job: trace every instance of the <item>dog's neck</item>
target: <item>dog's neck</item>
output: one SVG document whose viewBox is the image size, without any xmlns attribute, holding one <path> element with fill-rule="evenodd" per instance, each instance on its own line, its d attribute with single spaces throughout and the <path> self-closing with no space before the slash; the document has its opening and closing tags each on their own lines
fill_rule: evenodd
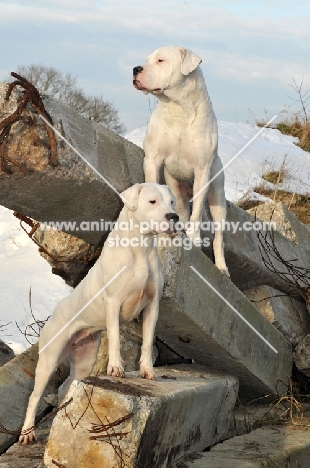
<svg viewBox="0 0 310 468">
<path fill-rule="evenodd" d="M 214 120 L 214 114 L 212 105 L 200 67 L 189 74 L 184 84 L 180 83 L 176 86 L 167 89 L 161 94 L 155 96 L 159 99 L 158 109 L 175 118 L 188 121 L 187 116 L 195 116 L 198 118 L 201 113 L 208 117 L 210 114 L 210 120 Z"/>
<path fill-rule="evenodd" d="M 134 216 L 134 212 L 130 210 L 125 206 L 124 206 L 113 229 L 109 235 L 109 237 L 116 239 L 120 245 L 126 246 L 127 242 L 126 239 L 129 239 L 130 242 L 127 248 L 133 251 L 133 252 L 138 251 L 145 253 L 155 249 L 155 245 L 154 234 L 150 232 L 142 233 L 140 231 L 140 227 L 139 223 Z M 132 245 L 136 242 L 139 245 Z M 136 241 L 132 241 L 133 238 Z"/>
</svg>

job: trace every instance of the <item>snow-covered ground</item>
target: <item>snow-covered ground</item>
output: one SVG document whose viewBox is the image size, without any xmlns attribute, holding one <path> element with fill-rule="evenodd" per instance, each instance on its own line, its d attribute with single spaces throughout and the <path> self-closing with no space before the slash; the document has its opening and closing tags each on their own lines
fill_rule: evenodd
<svg viewBox="0 0 310 468">
<path fill-rule="evenodd" d="M 70 293 L 71 289 L 60 277 L 52 274 L 50 265 L 39 255 L 37 247 L 20 227 L 18 219 L 14 217 L 12 211 L 0 206 L 0 291 L 1 303 L 0 326 L 9 323 L 8 325 L 0 329 L 0 338 L 11 346 L 15 353 L 20 353 L 30 345 L 18 329 L 15 322 L 24 330 L 26 325 L 33 322 L 31 315 L 29 303 L 29 291 L 31 287 L 32 305 L 33 313 L 37 319 L 44 319 L 50 315 L 58 302 Z"/>
<path fill-rule="evenodd" d="M 51 314 L 56 304 L 72 290 L 61 278 L 52 274 L 49 264 L 39 255 L 37 246 L 33 243 L 19 226 L 19 221 L 13 216 L 12 212 L 0 206 L 0 291 L 1 303 L 0 326 L 10 322 L 6 327 L 0 329 L 0 338 L 7 342 L 17 354 L 29 345 L 16 326 L 16 321 L 23 330 L 28 323 L 33 323 L 28 300 L 30 287 L 32 292 L 32 307 L 35 317 L 42 320 Z M 225 190 L 227 199 L 235 202 L 246 193 L 250 193 L 254 187 L 260 184 L 262 174 L 272 170 L 279 169 L 284 160 L 288 176 L 279 188 L 300 193 L 310 192 L 310 154 L 303 151 L 294 144 L 295 139 L 291 137 L 282 135 L 278 130 L 266 129 L 225 169 Z M 260 129 L 249 124 L 225 122 L 219 121 L 219 154 L 225 166 Z M 146 126 L 129 133 L 126 138 L 141 147 L 146 128 Z M 257 196 L 252 192 L 251 197 Z"/>
</svg>

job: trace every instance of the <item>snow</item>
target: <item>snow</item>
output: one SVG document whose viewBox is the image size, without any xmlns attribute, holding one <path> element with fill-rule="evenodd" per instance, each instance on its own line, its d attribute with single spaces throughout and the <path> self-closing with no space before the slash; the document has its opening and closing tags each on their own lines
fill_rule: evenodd
<svg viewBox="0 0 310 468">
<path fill-rule="evenodd" d="M 29 291 L 31 287 L 32 309 L 35 317 L 40 320 L 47 318 L 61 299 L 69 294 L 71 290 L 60 277 L 53 274 L 47 261 L 40 256 L 37 247 L 20 226 L 18 219 L 14 217 L 12 211 L 0 206 L 0 295 L 1 299 L 0 332 L 0 338 L 11 346 L 16 355 L 24 350 L 30 345 L 17 327 L 15 321 L 23 331 L 29 323 L 34 321 L 31 316 L 29 301 Z"/>
<path fill-rule="evenodd" d="M 15 321 L 23 329 L 32 321 L 28 297 L 30 288 L 32 292 L 32 307 L 35 317 L 40 320 L 47 318 L 61 299 L 69 294 L 71 290 L 60 277 L 52 274 L 50 266 L 40 255 L 37 247 L 20 227 L 19 222 L 13 215 L 12 211 L 0 206 L 0 285 L 1 305 L 0 326 L 10 322 L 6 327 L 0 328 L 0 337 L 12 347 L 15 353 L 21 353 L 29 344 L 17 327 Z M 303 193 L 309 192 L 310 176 L 310 153 L 304 152 L 293 143 L 298 140 L 292 137 L 282 135 L 279 131 L 272 129 L 265 129 L 225 170 L 225 185 L 226 199 L 235 202 L 245 195 L 252 199 L 271 200 L 256 193 L 252 190 L 263 182 L 261 175 L 271 170 L 278 170 L 284 161 L 288 175 L 278 187 L 289 191 Z M 219 154 L 225 166 L 261 129 L 248 124 L 219 121 Z M 142 127 L 127 134 L 126 138 L 139 146 L 143 143 L 146 127 Z"/>
</svg>

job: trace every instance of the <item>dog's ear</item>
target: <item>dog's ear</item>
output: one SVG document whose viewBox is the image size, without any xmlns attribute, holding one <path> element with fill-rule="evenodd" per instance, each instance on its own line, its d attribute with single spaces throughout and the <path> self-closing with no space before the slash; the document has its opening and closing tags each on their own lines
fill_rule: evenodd
<svg viewBox="0 0 310 468">
<path fill-rule="evenodd" d="M 134 185 L 130 187 L 121 193 L 120 195 L 125 206 L 131 211 L 136 211 L 138 203 L 138 200 L 140 192 L 144 185 L 140 184 L 134 184 Z"/>
<path fill-rule="evenodd" d="M 187 75 L 196 69 L 202 61 L 203 60 L 190 50 L 185 48 L 181 48 L 179 49 L 180 51 L 182 60 L 181 65 L 181 71 L 183 75 Z"/>
</svg>

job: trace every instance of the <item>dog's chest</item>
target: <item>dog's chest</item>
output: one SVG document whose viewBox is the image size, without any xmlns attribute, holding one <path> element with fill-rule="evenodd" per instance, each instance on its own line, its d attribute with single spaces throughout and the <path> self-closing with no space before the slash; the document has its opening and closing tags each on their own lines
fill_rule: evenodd
<svg viewBox="0 0 310 468">
<path fill-rule="evenodd" d="M 126 293 L 124 296 L 120 311 L 120 321 L 125 322 L 130 321 L 137 317 L 142 310 L 152 299 L 156 293 L 157 286 L 151 270 L 141 268 L 143 269 L 136 269 L 133 274 L 131 283 L 130 287 L 126 288 Z"/>
<path fill-rule="evenodd" d="M 196 166 L 197 154 L 197 150 L 194 144 L 189 141 L 188 137 L 184 134 L 178 135 L 169 134 L 165 135 L 160 144 L 160 154 L 164 154 L 164 166 L 171 176 L 176 179 L 185 181 L 192 182 L 194 178 L 194 167 Z"/>
</svg>

